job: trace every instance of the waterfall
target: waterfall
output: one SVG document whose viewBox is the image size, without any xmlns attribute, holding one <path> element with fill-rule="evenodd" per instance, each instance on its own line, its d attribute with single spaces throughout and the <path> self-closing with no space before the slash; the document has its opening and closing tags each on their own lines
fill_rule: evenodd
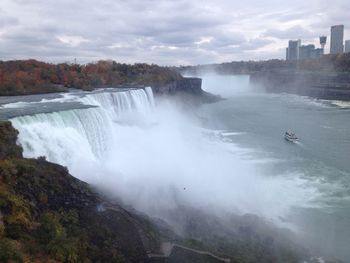
<svg viewBox="0 0 350 263">
<path fill-rule="evenodd" d="M 101 189 L 114 197 L 142 212 L 171 221 L 168 217 L 168 211 L 182 205 L 202 208 L 206 211 L 211 207 L 218 211 L 236 211 L 240 213 L 254 213 L 278 220 L 288 213 L 290 207 L 306 201 L 308 196 L 314 196 L 313 190 L 303 189 L 304 180 L 297 180 L 298 175 L 274 177 L 265 175 L 265 170 L 269 171 L 269 163 L 264 160 L 252 149 L 244 149 L 227 140 L 227 133 L 202 128 L 198 119 L 187 112 L 181 111 L 174 102 L 163 99 L 157 102 L 157 110 L 154 110 L 154 101 L 151 88 L 122 90 L 109 89 L 86 93 L 71 93 L 66 97 L 54 102 L 63 104 L 58 108 L 63 110 L 50 111 L 53 106 L 47 101 L 36 102 L 32 107 L 46 107 L 50 113 L 44 113 L 22 116 L 10 119 L 19 133 L 18 142 L 22 145 L 25 157 L 34 157 L 45 156 L 48 160 L 68 167 L 70 174 Z M 88 107 L 70 107 L 80 103 Z M 23 112 L 27 106 L 21 105 Z"/>
<path fill-rule="evenodd" d="M 111 90 L 105 90 L 86 94 L 83 96 L 77 96 L 75 100 L 84 104 L 94 106 L 86 109 L 73 109 L 49 113 L 44 113 L 17 117 L 10 120 L 15 128 L 19 130 L 19 143 L 23 146 L 24 152 L 24 156 L 31 157 L 45 156 L 50 161 L 59 163 L 69 167 L 78 158 L 83 158 L 92 161 L 103 158 L 111 144 L 112 139 L 115 126 L 113 123 L 125 123 L 129 125 L 135 122 L 148 120 L 153 110 L 154 104 L 152 89 L 148 87 L 144 89 L 136 89 L 121 91 Z M 71 150 L 76 148 L 79 154 Z"/>
</svg>

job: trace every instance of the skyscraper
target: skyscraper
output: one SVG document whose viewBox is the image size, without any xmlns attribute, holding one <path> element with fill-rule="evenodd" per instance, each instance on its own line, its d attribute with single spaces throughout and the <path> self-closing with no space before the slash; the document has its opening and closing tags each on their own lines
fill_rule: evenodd
<svg viewBox="0 0 350 263">
<path fill-rule="evenodd" d="M 315 45 L 311 44 L 307 45 L 300 46 L 299 51 L 299 59 L 305 59 L 313 57 L 313 54 L 315 49 Z"/>
<path fill-rule="evenodd" d="M 297 41 L 291 40 L 289 41 L 287 58 L 289 60 L 298 60 L 299 58 L 299 49 L 301 44 L 301 40 L 295 40 Z"/>
<path fill-rule="evenodd" d="M 331 27 L 331 44 L 330 53 L 333 54 L 343 53 L 344 49 L 343 43 L 344 31 L 344 25 L 336 25 Z"/>
<path fill-rule="evenodd" d="M 345 43 L 345 53 L 350 53 L 350 40 L 346 40 Z"/>
</svg>

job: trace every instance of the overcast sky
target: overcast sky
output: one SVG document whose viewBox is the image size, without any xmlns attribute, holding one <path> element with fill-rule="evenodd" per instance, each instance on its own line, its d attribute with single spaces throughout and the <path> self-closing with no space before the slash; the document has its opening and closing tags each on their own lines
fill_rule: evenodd
<svg viewBox="0 0 350 263">
<path fill-rule="evenodd" d="M 139 62 L 155 63 L 163 65 L 202 64 L 240 60 L 256 60 L 285 57 L 285 48 L 289 39 L 301 38 L 304 44 L 311 43 L 318 44 L 318 35 L 330 35 L 330 26 L 334 24 L 345 24 L 345 38 L 350 40 L 350 0 L 295 0 L 291 1 L 271 0 L 217 0 L 213 1 L 193 0 L 0 0 L 0 60 L 32 58 L 53 62 L 73 61 L 76 57 L 78 62 L 83 63 L 104 59 L 113 59 L 117 61 L 130 63 Z"/>
</svg>

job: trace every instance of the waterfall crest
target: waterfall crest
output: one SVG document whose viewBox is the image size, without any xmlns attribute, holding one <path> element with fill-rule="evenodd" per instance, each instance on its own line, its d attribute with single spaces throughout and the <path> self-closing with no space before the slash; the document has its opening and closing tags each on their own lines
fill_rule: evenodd
<svg viewBox="0 0 350 263">
<path fill-rule="evenodd" d="M 16 129 L 20 131 L 19 142 L 23 147 L 25 157 L 31 157 L 46 156 L 50 161 L 59 163 L 68 166 L 76 154 L 72 155 L 72 149 L 78 149 L 84 157 L 88 157 L 92 160 L 102 158 L 108 149 L 112 139 L 113 127 L 113 122 L 126 122 L 137 121 L 141 119 L 145 120 L 152 113 L 154 106 L 154 100 L 151 88 L 139 89 L 126 90 L 121 92 L 113 90 L 101 91 L 90 93 L 75 99 L 84 104 L 94 106 L 86 109 L 74 109 L 49 113 L 44 113 L 13 118 L 11 121 Z"/>
</svg>

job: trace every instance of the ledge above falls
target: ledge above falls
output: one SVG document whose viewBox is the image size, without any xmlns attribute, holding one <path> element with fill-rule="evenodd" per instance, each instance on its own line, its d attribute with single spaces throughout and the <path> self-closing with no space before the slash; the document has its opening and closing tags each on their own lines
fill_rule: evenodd
<svg viewBox="0 0 350 263">
<path fill-rule="evenodd" d="M 153 92 L 157 95 L 177 95 L 187 100 L 195 100 L 200 101 L 204 103 L 210 103 L 215 102 L 221 100 L 221 98 L 213 94 L 207 92 L 202 89 L 202 79 L 194 77 L 187 77 L 165 84 L 158 84 L 152 85 Z"/>
</svg>

